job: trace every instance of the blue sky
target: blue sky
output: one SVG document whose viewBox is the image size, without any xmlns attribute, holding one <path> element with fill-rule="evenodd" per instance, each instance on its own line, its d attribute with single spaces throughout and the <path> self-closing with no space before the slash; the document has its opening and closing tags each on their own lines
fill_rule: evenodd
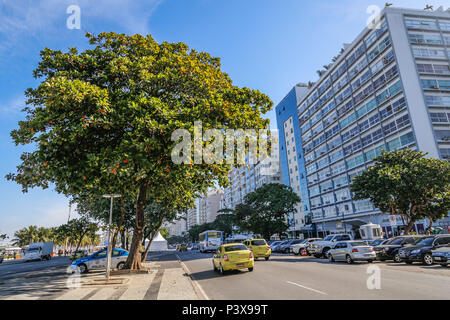
<svg viewBox="0 0 450 320">
<path fill-rule="evenodd" d="M 26 88 L 36 86 L 37 82 L 32 76 L 32 71 L 37 65 L 40 50 L 46 47 L 65 50 L 71 45 L 82 49 L 87 48 L 87 42 L 84 37 L 85 32 L 115 31 L 129 34 L 150 32 L 156 41 L 183 42 L 198 50 L 206 51 L 222 59 L 222 69 L 230 75 L 236 85 L 258 89 L 269 95 L 276 105 L 297 82 L 317 81 L 316 70 L 331 62 L 331 58 L 337 54 L 344 42 L 351 42 L 364 27 L 370 15 L 366 11 L 369 5 L 383 6 L 386 1 L 364 0 L 307 0 L 126 0 L 0 0 L 0 152 L 2 156 L 0 163 L 0 233 L 12 234 L 19 228 L 30 225 L 55 226 L 67 222 L 68 208 L 68 199 L 50 190 L 35 189 L 24 195 L 20 186 L 3 178 L 6 174 L 15 170 L 21 153 L 33 147 L 14 146 L 9 134 L 25 116 L 21 111 L 24 106 L 24 92 Z M 81 12 L 81 30 L 70 30 L 66 27 L 67 7 L 74 4 L 79 5 Z M 392 0 L 395 6 L 424 9 L 425 3 L 448 8 L 448 1 Z M 272 110 L 268 116 L 275 127 L 275 115 Z"/>
</svg>

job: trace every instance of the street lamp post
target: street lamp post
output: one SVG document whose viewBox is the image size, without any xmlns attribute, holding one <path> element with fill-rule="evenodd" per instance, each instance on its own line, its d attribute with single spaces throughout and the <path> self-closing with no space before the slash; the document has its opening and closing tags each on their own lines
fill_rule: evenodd
<svg viewBox="0 0 450 320">
<path fill-rule="evenodd" d="M 111 199 L 110 208 L 110 212 L 108 230 L 108 236 L 107 234 L 108 240 L 107 255 L 106 276 L 106 280 L 109 281 L 110 272 L 111 256 L 111 250 L 112 252 L 111 243 L 111 231 L 112 219 L 113 203 L 113 199 L 121 197 L 121 195 L 117 194 L 107 194 L 102 196 L 105 198 L 109 198 Z"/>
</svg>

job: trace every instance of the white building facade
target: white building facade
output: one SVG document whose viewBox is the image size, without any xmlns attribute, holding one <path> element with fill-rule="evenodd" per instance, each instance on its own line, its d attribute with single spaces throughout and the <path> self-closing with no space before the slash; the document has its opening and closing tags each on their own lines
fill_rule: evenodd
<svg viewBox="0 0 450 320">
<path fill-rule="evenodd" d="M 382 11 L 379 28 L 373 29 L 365 28 L 351 44 L 346 46 L 341 54 L 315 84 L 306 88 L 295 88 L 276 106 L 277 120 L 280 136 L 280 158 L 283 182 L 299 192 L 302 202 L 302 210 L 307 216 L 307 230 L 319 235 L 341 232 L 355 232 L 360 225 L 370 222 L 381 224 L 388 237 L 399 233 L 398 225 L 392 225 L 387 214 L 379 212 L 369 200 L 353 201 L 349 186 L 352 178 L 367 169 L 373 160 L 383 149 L 389 151 L 407 147 L 429 153 L 429 157 L 450 160 L 450 154 L 450 11 L 427 11 L 388 7 Z M 415 226 L 417 232 L 423 232 L 427 225 L 427 221 L 420 221 Z M 448 229 L 448 218 L 437 223 Z"/>
</svg>

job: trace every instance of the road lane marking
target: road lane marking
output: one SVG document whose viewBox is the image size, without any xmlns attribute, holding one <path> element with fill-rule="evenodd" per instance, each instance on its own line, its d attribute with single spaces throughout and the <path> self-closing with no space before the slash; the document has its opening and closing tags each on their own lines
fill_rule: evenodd
<svg viewBox="0 0 450 320">
<path fill-rule="evenodd" d="M 178 255 L 179 254 L 175 254 L 183 268 L 188 274 L 192 280 L 193 283 L 196 287 L 201 293 L 204 296 L 205 300 L 210 300 L 210 299 L 205 292 L 193 275 L 191 273 L 188 267 L 187 266 L 181 259 Z"/>
<path fill-rule="evenodd" d="M 311 291 L 321 294 L 326 295 L 328 294 L 321 291 L 310 288 L 296 283 L 290 281 L 286 281 L 287 283 L 298 286 Z"/>
</svg>

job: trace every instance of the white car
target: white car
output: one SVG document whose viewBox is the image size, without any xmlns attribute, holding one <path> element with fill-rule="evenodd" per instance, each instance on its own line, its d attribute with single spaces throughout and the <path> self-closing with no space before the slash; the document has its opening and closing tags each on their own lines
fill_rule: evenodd
<svg viewBox="0 0 450 320">
<path fill-rule="evenodd" d="M 292 253 L 293 251 L 294 255 L 299 255 L 299 254 L 303 255 L 307 255 L 308 253 L 308 245 L 313 242 L 321 240 L 321 238 L 310 238 L 303 240 L 301 243 L 295 244 L 290 247 Z"/>
<path fill-rule="evenodd" d="M 74 273 L 78 269 L 80 273 L 86 273 L 90 270 L 101 269 L 105 269 L 107 262 L 107 252 L 106 248 L 96 252 L 89 256 L 78 259 L 73 261 L 71 265 L 72 270 Z M 125 265 L 125 263 L 128 257 L 128 251 L 121 249 L 113 249 L 111 257 L 111 268 L 122 269 Z"/>
</svg>

